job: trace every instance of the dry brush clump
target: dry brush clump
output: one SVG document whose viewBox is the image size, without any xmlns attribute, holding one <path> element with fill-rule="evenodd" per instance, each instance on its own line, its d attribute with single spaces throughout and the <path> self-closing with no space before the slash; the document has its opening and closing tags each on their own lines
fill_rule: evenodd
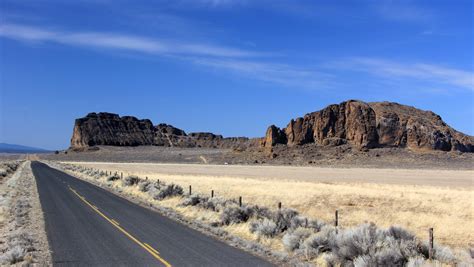
<svg viewBox="0 0 474 267">
<path fill-rule="evenodd" d="M 313 219 L 303 216 L 296 210 L 287 208 L 272 210 L 266 207 L 240 203 L 234 199 L 227 199 L 223 197 L 213 197 L 201 194 L 184 194 L 182 188 L 173 184 L 168 184 L 158 181 L 145 180 L 134 176 L 123 182 L 122 186 L 135 186 L 140 191 L 146 193 L 156 200 L 162 200 L 168 197 L 177 196 L 181 198 L 176 207 L 193 207 L 217 214 L 209 224 L 216 228 L 241 225 L 248 227 L 248 231 L 258 239 L 273 240 L 281 243 L 285 250 L 296 258 L 308 262 L 323 260 L 327 266 L 422 266 L 429 263 L 454 265 L 461 263 L 448 248 L 436 244 L 433 253 L 433 261 L 428 262 L 428 245 L 411 233 L 400 227 L 393 226 L 386 229 L 379 228 L 374 224 L 364 224 L 350 228 L 337 228 L 320 220 Z"/>
<path fill-rule="evenodd" d="M 11 170 L 17 170 L 6 182 L 0 185 L 2 194 L 0 196 L 0 218 L 2 218 L 0 225 L 0 266 L 13 265 L 27 265 L 31 264 L 48 265 L 50 259 L 46 235 L 43 227 L 38 227 L 43 224 L 43 219 L 35 182 L 29 163 L 25 163 L 22 167 L 11 165 Z"/>
<path fill-rule="evenodd" d="M 139 191 L 146 193 L 151 197 L 156 200 L 162 200 L 166 198 L 183 195 L 184 189 L 180 186 L 172 183 L 168 184 L 158 181 L 152 182 L 134 175 L 128 175 L 122 179 L 122 176 L 117 173 L 107 173 L 103 171 L 84 167 L 71 164 L 59 164 L 63 169 L 68 170 L 74 172 L 78 172 L 95 179 L 105 179 L 109 184 L 120 180 L 120 187 L 138 187 Z"/>
<path fill-rule="evenodd" d="M 4 178 L 14 173 L 18 168 L 21 163 L 21 161 L 8 161 L 4 162 L 0 162 L 0 178 Z"/>
<path fill-rule="evenodd" d="M 219 217 L 221 225 L 240 224 L 252 220 L 249 227 L 251 233 L 268 238 L 281 237 L 284 248 L 288 251 L 307 260 L 312 260 L 321 255 L 325 255 L 326 263 L 331 266 L 405 266 L 409 263 L 413 265 L 419 262 L 425 263 L 428 257 L 428 248 L 426 244 L 418 239 L 411 233 L 400 227 L 393 226 L 387 229 L 380 229 L 374 224 L 364 224 L 354 228 L 338 229 L 321 221 L 307 218 L 301 215 L 294 209 L 280 209 L 276 211 L 272 211 L 267 208 L 249 205 L 240 206 L 234 201 L 224 202 L 221 197 L 221 203 L 225 203 Z M 450 264 L 455 264 L 457 260 L 449 248 L 436 245 L 434 249 L 433 259 L 439 263 Z M 213 205 L 206 204 L 213 200 L 209 197 L 195 194 L 184 197 L 180 205 L 206 208 Z"/>
<path fill-rule="evenodd" d="M 132 176 L 128 176 L 123 179 L 122 184 L 124 186 L 132 186 L 136 185 L 140 182 L 140 178 L 137 176 L 130 175 Z"/>
<path fill-rule="evenodd" d="M 296 210 L 284 208 L 272 211 L 264 207 L 249 205 L 239 206 L 236 201 L 210 197 L 197 194 L 185 196 L 180 205 L 185 206 L 194 206 L 214 210 L 213 199 L 218 199 L 221 206 L 220 213 L 220 225 L 240 224 L 250 221 L 249 231 L 260 237 L 271 238 L 281 237 L 284 248 L 298 257 L 308 260 L 313 260 L 323 255 L 328 266 L 421 266 L 428 263 L 428 248 L 427 243 L 417 239 L 414 235 L 401 227 L 393 226 L 386 229 L 379 228 L 374 224 L 364 224 L 354 228 L 338 229 L 321 221 L 302 216 Z M 449 248 L 435 245 L 433 256 L 434 262 L 445 264 L 455 264 L 459 262 Z"/>
</svg>

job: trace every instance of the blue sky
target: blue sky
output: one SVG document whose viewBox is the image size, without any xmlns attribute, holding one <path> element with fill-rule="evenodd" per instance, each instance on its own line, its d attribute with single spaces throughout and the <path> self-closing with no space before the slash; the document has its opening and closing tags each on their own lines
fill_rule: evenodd
<svg viewBox="0 0 474 267">
<path fill-rule="evenodd" d="M 474 134 L 473 13 L 473 1 L 363 1 L 253 1 L 223 0 L 123 1 L 119 0 L 37 1 L 0 0 L 0 141 L 56 149 L 68 147 L 74 120 L 93 111 L 105 111 L 151 119 L 155 123 L 168 122 L 187 131 L 209 131 L 229 136 L 263 136 L 268 125 L 275 124 L 283 128 L 290 119 L 348 99 L 359 99 L 365 101 L 393 101 L 436 112 L 450 125 L 464 133 Z"/>
</svg>

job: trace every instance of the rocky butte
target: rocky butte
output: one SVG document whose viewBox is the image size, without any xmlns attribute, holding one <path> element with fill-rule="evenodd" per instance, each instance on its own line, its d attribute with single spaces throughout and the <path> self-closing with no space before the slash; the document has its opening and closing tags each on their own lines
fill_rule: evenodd
<svg viewBox="0 0 474 267">
<path fill-rule="evenodd" d="M 226 148 L 237 147 L 248 143 L 250 139 L 243 137 L 238 137 L 224 138 L 220 135 L 204 132 L 193 133 L 187 134 L 182 130 L 167 124 L 163 124 L 153 125 L 151 121 L 147 119 L 140 120 L 131 116 L 125 116 L 121 117 L 117 114 L 103 112 L 99 113 L 90 113 L 85 117 L 76 119 L 71 140 L 71 149 L 78 150 L 98 145 L 119 146 L 134 146 L 147 145 L 177 147 L 196 147 L 219 148 Z"/>
<path fill-rule="evenodd" d="M 319 111 L 291 120 L 285 128 L 281 129 L 273 125 L 269 127 L 261 144 L 263 147 L 270 148 L 279 144 L 290 146 L 295 146 L 313 143 L 324 146 L 336 146 L 348 143 L 354 147 L 361 149 L 368 149 L 378 147 L 399 147 L 406 148 L 416 151 L 427 151 L 434 150 L 449 151 L 474 152 L 474 137 L 463 134 L 450 127 L 442 120 L 440 116 L 430 111 L 424 111 L 412 107 L 390 102 L 376 102 L 368 103 L 352 100 L 331 105 Z"/>
<path fill-rule="evenodd" d="M 96 145 L 127 146 L 152 145 L 157 146 L 219 148 L 255 148 L 262 147 L 267 151 L 278 145 L 291 147 L 312 144 L 323 146 L 336 146 L 348 144 L 355 148 L 363 150 L 380 147 L 396 147 L 405 148 L 415 151 L 431 151 L 435 150 L 446 151 L 474 152 L 474 137 L 458 132 L 446 124 L 440 116 L 430 111 L 425 111 L 396 103 L 386 102 L 377 102 L 367 103 L 360 101 L 351 100 L 331 105 L 319 111 L 309 113 L 304 116 L 291 120 L 285 128 L 281 129 L 273 125 L 269 126 L 264 138 L 252 139 L 241 137 L 235 137 L 225 138 L 220 135 L 201 132 L 188 134 L 182 130 L 167 124 L 153 125 L 151 121 L 146 119 L 142 120 L 129 116 L 121 116 L 110 113 L 91 113 L 83 118 L 76 119 L 71 142 L 71 149 L 79 150 Z"/>
</svg>

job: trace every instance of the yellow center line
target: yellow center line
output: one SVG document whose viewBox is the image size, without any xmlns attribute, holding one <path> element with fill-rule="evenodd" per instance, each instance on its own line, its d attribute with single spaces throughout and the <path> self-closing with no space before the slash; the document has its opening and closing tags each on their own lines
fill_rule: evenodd
<svg viewBox="0 0 474 267">
<path fill-rule="evenodd" d="M 148 244 L 146 243 L 143 244 L 153 251 L 158 254 L 160 254 L 160 253 Z"/>
<path fill-rule="evenodd" d="M 139 245 L 144 249 L 161 262 L 167 267 L 171 267 L 171 264 L 159 256 L 159 252 L 147 244 L 141 242 L 133 236 L 120 226 L 119 225 L 115 220 L 111 219 L 104 214 L 100 211 L 95 206 L 90 203 L 82 196 L 75 190 L 73 188 L 69 187 L 70 190 L 76 195 L 85 203 L 89 206 L 101 216 L 109 222 L 115 227 L 128 237 L 133 241 Z"/>
<path fill-rule="evenodd" d="M 112 219 L 112 222 L 117 225 L 120 225 L 116 220 Z"/>
</svg>

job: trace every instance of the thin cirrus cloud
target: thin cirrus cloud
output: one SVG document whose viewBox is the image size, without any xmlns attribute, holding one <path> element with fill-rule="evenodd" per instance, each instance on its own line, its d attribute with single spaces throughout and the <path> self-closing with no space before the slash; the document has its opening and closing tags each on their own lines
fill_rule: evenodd
<svg viewBox="0 0 474 267">
<path fill-rule="evenodd" d="M 412 4 L 402 2 L 384 1 L 380 1 L 372 5 L 372 10 L 382 19 L 400 22 L 426 22 L 430 21 L 435 17 L 431 10 L 425 7 L 422 8 Z"/>
<path fill-rule="evenodd" d="M 298 67 L 286 64 L 267 62 L 251 61 L 247 60 L 235 59 L 196 58 L 192 59 L 194 64 L 202 65 L 216 69 L 224 69 L 232 73 L 241 74 L 254 79 L 283 85 L 291 87 L 296 87 L 304 89 L 319 89 L 326 88 L 332 84 L 335 77 L 333 75 L 313 69 Z"/>
<path fill-rule="evenodd" d="M 159 56 L 173 56 L 177 59 L 184 60 L 193 64 L 240 74 L 253 79 L 289 86 L 307 87 L 321 86 L 326 78 L 322 73 L 293 66 L 283 64 L 264 62 L 257 59 L 261 57 L 268 58 L 269 54 L 262 53 L 245 50 L 207 44 L 172 41 L 165 41 L 129 35 L 94 32 L 71 32 L 57 31 L 35 27 L 8 24 L 0 26 L 0 36 L 21 41 L 34 42 L 50 42 L 74 46 L 94 48 L 95 47 L 151 54 Z"/>
<path fill-rule="evenodd" d="M 21 41 L 32 42 L 49 42 L 87 48 L 99 48 L 151 54 L 158 56 L 172 56 L 176 59 L 183 60 L 192 64 L 241 75 L 251 79 L 292 87 L 307 89 L 324 89 L 337 87 L 338 81 L 345 77 L 334 73 L 342 71 L 360 72 L 368 74 L 378 81 L 392 81 L 396 79 L 406 79 L 420 81 L 432 85 L 441 86 L 446 85 L 474 91 L 474 76 L 473 72 L 433 64 L 419 63 L 403 63 L 375 58 L 352 58 L 320 64 L 319 68 L 311 68 L 290 64 L 275 62 L 271 55 L 242 49 L 215 45 L 177 41 L 162 40 L 123 34 L 116 34 L 97 32 L 70 32 L 13 24 L 0 25 L 0 36 Z M 268 59 L 263 61 L 262 57 Z"/>
<path fill-rule="evenodd" d="M 420 81 L 434 84 L 451 86 L 470 90 L 474 91 L 474 73 L 472 72 L 433 64 L 419 63 L 404 63 L 375 58 L 370 58 L 356 57 L 330 63 L 325 66 L 334 69 L 366 73 L 386 80 L 401 79 L 407 79 Z"/>
<path fill-rule="evenodd" d="M 126 50 L 130 51 L 162 55 L 194 55 L 216 57 L 244 57 L 259 56 L 259 53 L 233 48 L 208 44 L 190 43 L 154 39 L 130 35 L 95 32 L 71 32 L 57 31 L 35 27 L 11 24 L 0 25 L 0 36 L 23 41 L 44 42 L 52 42 L 69 45 Z"/>
</svg>

